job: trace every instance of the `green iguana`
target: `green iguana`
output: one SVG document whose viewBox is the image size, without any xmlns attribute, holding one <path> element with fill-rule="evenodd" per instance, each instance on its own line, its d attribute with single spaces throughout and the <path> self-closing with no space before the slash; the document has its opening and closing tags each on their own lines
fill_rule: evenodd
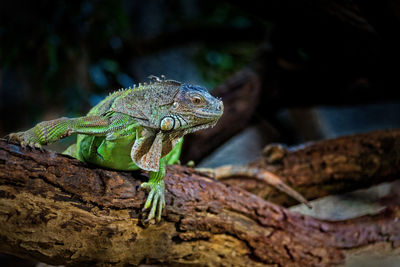
<svg viewBox="0 0 400 267">
<path fill-rule="evenodd" d="M 204 87 L 183 83 L 172 80 L 166 80 L 164 76 L 158 77 L 150 76 L 151 83 L 120 90 L 111 94 L 90 110 L 86 116 L 77 118 L 63 118 L 42 122 L 27 131 L 9 134 L 8 139 L 19 142 L 22 146 L 26 146 L 41 148 L 42 145 L 46 145 L 73 134 L 78 134 L 76 143 L 68 148 L 64 153 L 72 156 L 82 161 L 117 170 L 134 170 L 141 169 L 149 171 L 149 181 L 140 186 L 150 191 L 143 210 L 151 208 L 147 220 L 154 219 L 160 222 L 162 210 L 165 206 L 164 190 L 164 183 L 163 179 L 166 173 L 166 165 L 176 163 L 179 158 L 184 135 L 198 130 L 214 126 L 223 113 L 223 104 L 221 100 L 210 95 Z"/>
</svg>

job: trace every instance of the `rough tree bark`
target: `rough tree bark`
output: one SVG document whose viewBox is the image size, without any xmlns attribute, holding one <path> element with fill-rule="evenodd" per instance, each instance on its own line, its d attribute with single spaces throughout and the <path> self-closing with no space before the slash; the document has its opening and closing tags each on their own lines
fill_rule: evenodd
<svg viewBox="0 0 400 267">
<path fill-rule="evenodd" d="M 400 208 L 391 206 L 379 214 L 338 222 L 323 221 L 291 212 L 281 207 L 266 201 L 240 188 L 213 180 L 183 166 L 170 166 L 165 180 L 167 205 L 161 224 L 144 226 L 140 210 L 147 195 L 138 188 L 146 175 L 139 172 L 117 172 L 97 168 L 55 153 L 24 150 L 19 146 L 0 141 L 0 244 L 0 252 L 54 264 L 121 265 L 147 263 L 181 263 L 203 265 L 216 265 L 255 266 L 274 264 L 285 266 L 325 266 L 340 264 L 345 260 L 344 255 L 351 249 L 379 243 L 388 243 L 395 249 L 400 245 Z M 311 162 L 321 155 L 316 152 L 307 154 L 308 158 L 295 158 L 295 153 L 290 156 L 290 164 L 283 166 L 283 171 L 291 173 L 303 166 L 307 160 Z M 371 169 L 377 182 L 380 174 L 384 180 L 388 173 L 376 171 L 376 166 L 372 165 Z M 398 167 L 389 170 L 390 177 L 399 176 Z M 310 174 L 309 178 L 317 185 L 321 176 Z M 329 157 L 325 159 L 329 167 L 331 163 Z M 392 162 L 385 159 L 382 153 L 382 162 Z M 355 179 L 368 179 L 366 175 Z M 321 188 L 329 185 L 322 182 Z"/>
<path fill-rule="evenodd" d="M 332 194 L 343 193 L 381 183 L 398 179 L 400 172 L 400 129 L 381 131 L 342 137 L 335 139 L 321 141 L 291 148 L 286 148 L 279 145 L 267 146 L 261 159 L 251 163 L 247 167 L 257 169 L 261 172 L 266 171 L 273 173 L 280 177 L 283 182 L 295 189 L 307 199 L 310 200 Z M 256 178 L 246 179 L 242 176 L 233 176 L 222 180 L 226 183 L 237 186 L 275 203 L 286 206 L 296 204 L 295 200 Z"/>
</svg>

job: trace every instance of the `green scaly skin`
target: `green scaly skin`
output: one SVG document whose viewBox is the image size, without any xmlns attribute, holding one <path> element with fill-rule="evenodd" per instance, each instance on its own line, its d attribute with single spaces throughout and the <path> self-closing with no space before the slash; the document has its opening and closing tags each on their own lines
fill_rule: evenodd
<svg viewBox="0 0 400 267">
<path fill-rule="evenodd" d="M 90 110 L 86 116 L 77 118 L 63 118 L 42 122 L 27 131 L 9 134 L 9 139 L 19 142 L 23 146 L 27 146 L 39 148 L 73 134 L 78 134 L 77 142 L 68 148 L 64 153 L 83 161 L 111 169 L 129 171 L 141 169 L 149 171 L 149 181 L 140 186 L 150 191 L 144 206 L 143 210 L 151 209 L 146 221 L 154 219 L 158 222 L 161 218 L 162 211 L 165 206 L 165 190 L 164 179 L 166 172 L 166 165 L 178 163 L 184 135 L 188 133 L 215 125 L 223 111 L 222 101 L 211 96 L 204 88 L 171 80 L 164 80 L 151 75 L 152 83 L 118 91 L 111 94 Z"/>
</svg>

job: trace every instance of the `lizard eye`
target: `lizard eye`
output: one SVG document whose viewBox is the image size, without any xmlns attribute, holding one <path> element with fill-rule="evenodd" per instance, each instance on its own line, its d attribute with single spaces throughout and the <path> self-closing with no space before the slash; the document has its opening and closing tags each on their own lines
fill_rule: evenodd
<svg viewBox="0 0 400 267">
<path fill-rule="evenodd" d="M 204 99 L 202 97 L 198 96 L 193 96 L 191 99 L 192 103 L 195 105 L 200 105 L 204 103 Z"/>
<path fill-rule="evenodd" d="M 175 109 L 179 107 L 179 104 L 176 102 L 173 103 L 173 108 Z"/>
</svg>

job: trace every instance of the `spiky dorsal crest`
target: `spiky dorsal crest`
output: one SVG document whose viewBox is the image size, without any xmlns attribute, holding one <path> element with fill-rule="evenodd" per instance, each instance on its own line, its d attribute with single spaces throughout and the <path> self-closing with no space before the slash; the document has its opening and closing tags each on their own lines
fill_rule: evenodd
<svg viewBox="0 0 400 267">
<path fill-rule="evenodd" d="M 133 88 L 123 90 L 116 94 L 116 98 L 111 107 L 110 106 L 110 111 L 119 112 L 133 117 L 139 120 L 141 120 L 143 125 L 146 125 L 152 128 L 158 128 L 157 118 L 155 114 L 160 110 L 162 106 L 173 103 L 175 95 L 178 93 L 182 85 L 180 82 L 172 80 L 166 80 L 164 75 L 160 78 L 154 76 L 150 76 L 151 82 L 148 84 L 139 84 Z"/>
<path fill-rule="evenodd" d="M 166 79 L 166 76 L 164 75 L 160 75 L 162 76 L 158 77 L 154 75 L 149 75 L 148 77 L 150 80 L 151 81 L 150 84 L 162 84 L 176 86 L 180 86 L 183 84 L 175 80 Z"/>
<path fill-rule="evenodd" d="M 159 89 L 163 89 L 165 85 L 166 86 L 174 86 L 179 87 L 183 84 L 182 83 L 175 80 L 167 79 L 166 79 L 165 75 L 160 75 L 162 76 L 158 77 L 154 75 L 147 76 L 150 80 L 149 84 L 145 82 L 143 83 L 134 84 L 132 87 L 130 86 L 127 88 L 121 88 L 115 91 L 109 93 L 109 95 L 111 95 L 115 93 L 119 93 L 133 91 L 139 91 L 151 89 L 155 86 L 159 86 Z"/>
</svg>

